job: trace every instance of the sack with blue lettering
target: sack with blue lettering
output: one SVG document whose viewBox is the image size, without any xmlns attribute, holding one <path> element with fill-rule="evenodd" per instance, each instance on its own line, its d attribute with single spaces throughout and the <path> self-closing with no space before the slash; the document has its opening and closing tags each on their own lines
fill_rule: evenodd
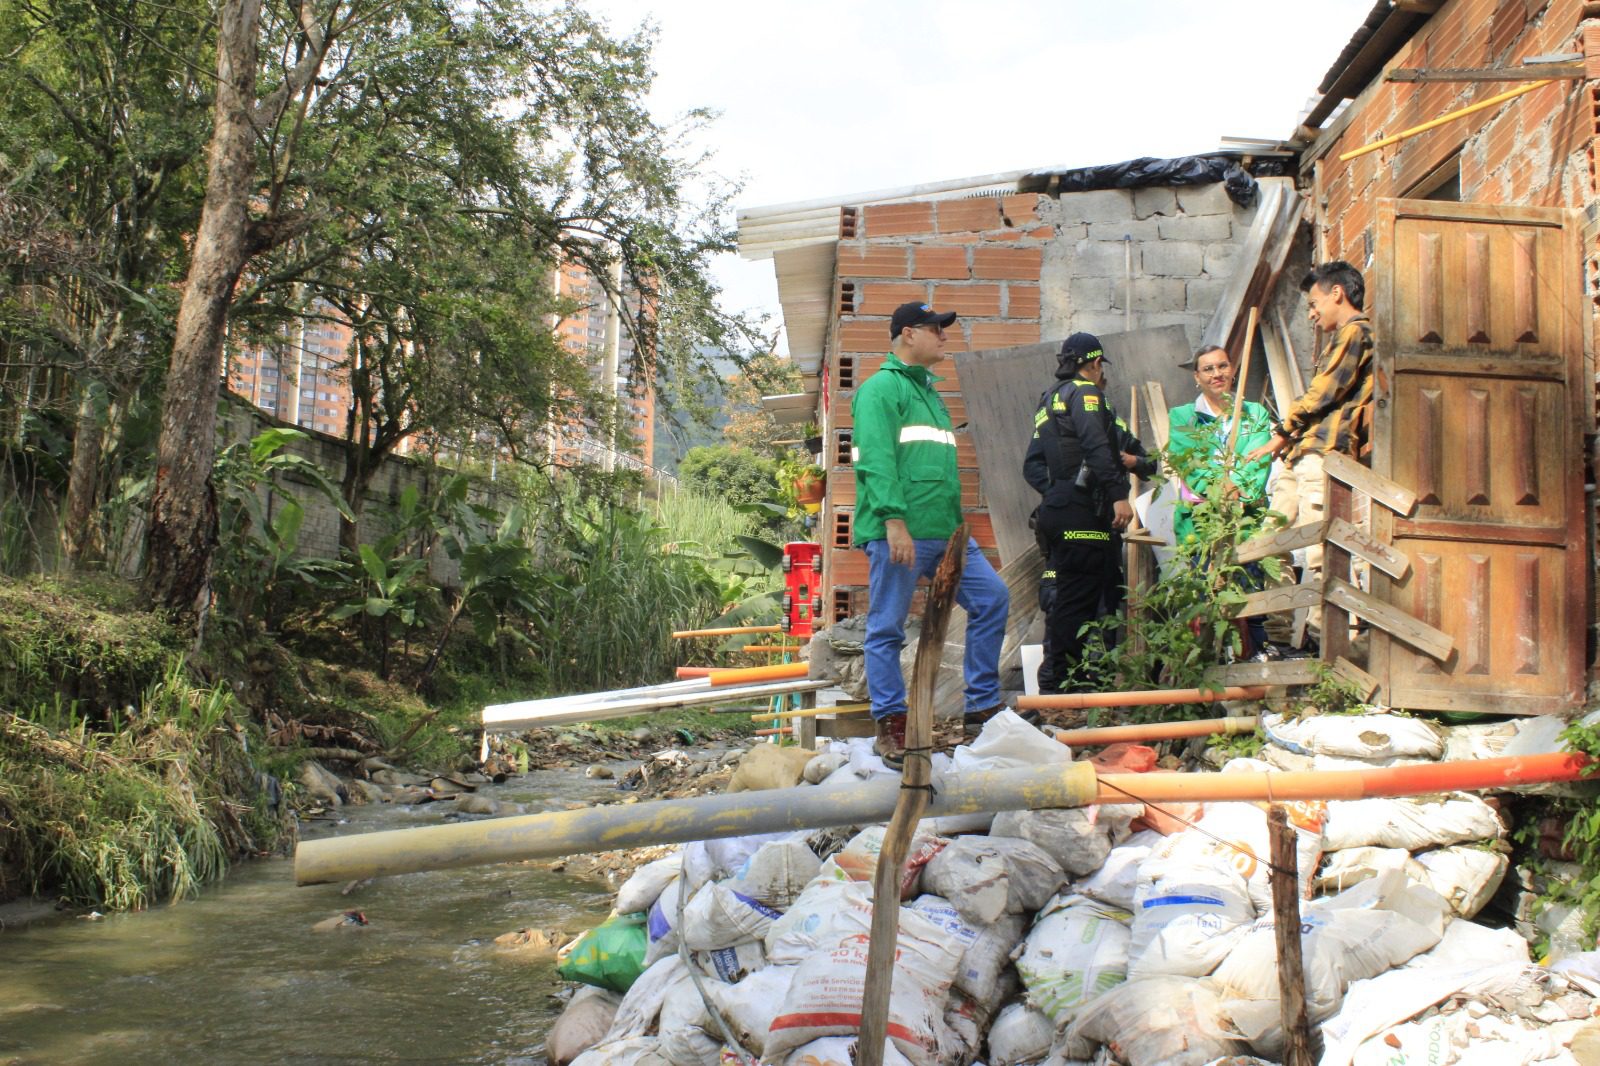
<svg viewBox="0 0 1600 1066">
<path fill-rule="evenodd" d="M 713 950 L 763 938 L 774 920 L 781 917 L 781 912 L 743 895 L 721 883 L 704 885 L 687 904 L 680 934 L 684 944 L 692 950 Z"/>
<path fill-rule="evenodd" d="M 1199 846 L 1208 839 L 1192 829 L 1166 838 L 1141 865 L 1135 894 L 1130 946 L 1130 976 L 1169 975 L 1200 977 L 1210 974 L 1257 917 L 1245 874 L 1232 863 L 1232 851 Z"/>
</svg>

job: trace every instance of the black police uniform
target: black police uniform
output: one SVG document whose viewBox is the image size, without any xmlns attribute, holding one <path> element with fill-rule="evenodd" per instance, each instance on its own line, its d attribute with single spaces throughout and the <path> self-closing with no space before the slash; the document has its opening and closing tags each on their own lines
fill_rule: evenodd
<svg viewBox="0 0 1600 1066">
<path fill-rule="evenodd" d="M 1056 692 L 1080 660 L 1085 642 L 1078 630 L 1120 599 L 1121 569 L 1111 520 L 1114 501 L 1128 497 L 1129 481 L 1117 448 L 1127 440 L 1138 442 L 1118 426 L 1118 419 L 1099 387 L 1076 375 L 1077 363 L 1057 373 L 1065 379 L 1043 395 L 1035 419 L 1035 430 L 1024 460 L 1024 477 L 1043 497 L 1035 518 L 1035 532 L 1046 555 L 1046 570 L 1055 572 L 1055 594 L 1046 614 L 1045 654 L 1038 681 L 1042 692 Z"/>
</svg>

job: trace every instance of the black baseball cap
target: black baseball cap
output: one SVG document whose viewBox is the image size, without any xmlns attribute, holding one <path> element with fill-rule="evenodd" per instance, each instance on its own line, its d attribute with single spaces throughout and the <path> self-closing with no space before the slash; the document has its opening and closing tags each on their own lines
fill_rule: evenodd
<svg viewBox="0 0 1600 1066">
<path fill-rule="evenodd" d="M 957 320 L 957 312 L 936 312 L 926 302 L 914 301 L 900 305 L 893 313 L 890 324 L 890 335 L 892 340 L 898 338 L 904 328 L 933 324 L 945 329 Z"/>
<path fill-rule="evenodd" d="M 1098 359 L 1105 365 L 1110 365 L 1104 354 L 1100 340 L 1095 335 L 1085 332 L 1077 332 L 1068 337 L 1062 344 L 1058 358 L 1060 362 L 1078 365 Z"/>
</svg>

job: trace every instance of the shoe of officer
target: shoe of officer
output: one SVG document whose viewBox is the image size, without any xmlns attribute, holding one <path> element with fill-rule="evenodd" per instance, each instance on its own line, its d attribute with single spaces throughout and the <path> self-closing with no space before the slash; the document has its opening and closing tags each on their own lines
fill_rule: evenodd
<svg viewBox="0 0 1600 1066">
<path fill-rule="evenodd" d="M 875 720 L 876 732 L 873 748 L 874 753 L 882 759 L 886 766 L 897 771 L 903 768 L 906 751 L 906 729 L 907 715 L 903 713 L 886 715 Z"/>
</svg>

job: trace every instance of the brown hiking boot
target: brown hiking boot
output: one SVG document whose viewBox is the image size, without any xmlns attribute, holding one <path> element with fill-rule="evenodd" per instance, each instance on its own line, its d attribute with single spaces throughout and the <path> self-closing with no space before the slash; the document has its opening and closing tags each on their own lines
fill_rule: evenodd
<svg viewBox="0 0 1600 1066">
<path fill-rule="evenodd" d="M 1006 709 L 1004 704 L 998 704 L 990 708 L 980 711 L 969 711 L 964 714 L 963 723 L 963 730 L 964 740 L 970 741 L 976 738 L 981 732 L 985 724 L 1000 712 Z"/>
<path fill-rule="evenodd" d="M 904 764 L 905 755 L 906 713 L 886 715 L 875 720 L 876 734 L 873 750 L 890 769 L 901 770 Z"/>
</svg>

